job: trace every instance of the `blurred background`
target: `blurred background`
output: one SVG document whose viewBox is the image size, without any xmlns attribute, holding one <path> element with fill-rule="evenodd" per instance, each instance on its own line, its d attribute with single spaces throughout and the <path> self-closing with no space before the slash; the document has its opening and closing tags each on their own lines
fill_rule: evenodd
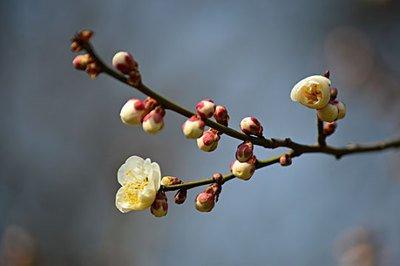
<svg viewBox="0 0 400 266">
<path fill-rule="evenodd" d="M 191 190 L 187 201 L 182 207 L 171 203 L 167 217 L 157 220 L 147 211 L 122 214 L 115 208 L 114 199 L 117 189 L 116 170 L 131 155 L 147 156 L 160 164 L 163 175 L 175 175 L 187 180 L 209 176 L 216 171 L 226 172 L 239 142 L 224 136 L 217 151 L 210 154 L 199 151 L 195 143 L 184 139 L 179 127 L 185 119 L 173 113 L 167 112 L 165 129 L 156 136 L 146 135 L 140 128 L 128 127 L 120 123 L 119 110 L 129 97 L 145 97 L 103 74 L 93 82 L 83 73 L 73 69 L 69 38 L 79 29 L 88 28 L 95 30 L 94 46 L 108 63 L 116 51 L 125 50 L 132 52 L 139 62 L 145 83 L 169 98 L 189 108 L 205 97 L 227 106 L 231 117 L 230 125 L 236 128 L 241 118 L 253 114 L 263 122 L 266 137 L 290 137 L 302 143 L 314 143 L 316 139 L 315 113 L 290 101 L 289 94 L 293 85 L 303 77 L 330 69 L 332 82 L 339 90 L 339 98 L 347 104 L 348 114 L 329 143 L 341 146 L 352 141 L 367 142 L 399 136 L 400 60 L 400 2 L 387 0 L 277 1 L 98 1 L 2 0 L 0 4 L 1 41 L 0 156 L 0 265 L 332 265 L 400 265 L 400 196 L 399 153 L 394 151 L 345 157 L 339 161 L 324 155 L 307 155 L 295 160 L 291 167 L 283 168 L 276 165 L 258 171 L 249 182 L 234 180 L 225 185 L 219 203 L 209 215 L 194 210 L 193 199 L 200 190 Z M 257 157 L 264 158 L 281 152 L 257 149 Z"/>
</svg>

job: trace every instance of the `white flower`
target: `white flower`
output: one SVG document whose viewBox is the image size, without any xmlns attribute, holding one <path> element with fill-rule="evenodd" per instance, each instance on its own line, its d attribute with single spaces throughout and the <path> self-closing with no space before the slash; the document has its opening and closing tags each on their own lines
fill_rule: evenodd
<svg viewBox="0 0 400 266">
<path fill-rule="evenodd" d="M 297 83 L 293 88 L 291 92 L 290 96 L 293 101 L 301 103 L 301 104 L 313 109 L 320 109 L 325 107 L 329 103 L 330 99 L 330 87 L 331 83 L 329 79 L 323 76 L 319 75 L 315 75 L 306 78 Z"/>
<path fill-rule="evenodd" d="M 155 200 L 157 192 L 160 187 L 161 174 L 159 165 L 149 159 L 144 160 L 143 158 L 136 156 L 131 156 L 126 161 L 119 169 L 117 175 L 118 181 L 122 186 L 118 191 L 116 195 L 116 206 L 121 212 L 125 213 L 134 210 L 143 210 L 150 207 Z"/>
</svg>

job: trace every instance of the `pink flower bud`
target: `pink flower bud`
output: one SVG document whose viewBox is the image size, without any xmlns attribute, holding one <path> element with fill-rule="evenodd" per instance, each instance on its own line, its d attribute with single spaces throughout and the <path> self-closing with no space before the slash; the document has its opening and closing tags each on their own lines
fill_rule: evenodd
<svg viewBox="0 0 400 266">
<path fill-rule="evenodd" d="M 158 106 L 144 117 L 143 119 L 142 126 L 145 132 L 146 132 L 150 134 L 155 134 L 161 130 L 163 128 L 164 124 L 163 118 L 165 115 L 165 111 L 162 107 Z"/>
<path fill-rule="evenodd" d="M 128 100 L 121 109 L 120 114 L 121 119 L 123 123 L 130 125 L 135 125 L 140 124 L 145 114 L 145 107 L 143 101 L 133 98 L 129 100 Z"/>
<path fill-rule="evenodd" d="M 289 154 L 285 154 L 283 155 L 279 158 L 279 162 L 281 166 L 288 166 L 292 164 L 292 160 L 290 155 Z"/>
<path fill-rule="evenodd" d="M 196 111 L 199 116 L 203 119 L 209 118 L 213 116 L 215 109 L 215 105 L 213 101 L 209 99 L 205 99 L 196 104 Z"/>
<path fill-rule="evenodd" d="M 205 123 L 197 116 L 195 115 L 193 116 L 187 120 L 186 120 L 182 126 L 182 131 L 186 138 L 191 139 L 196 139 L 202 136 L 204 129 Z"/>
<path fill-rule="evenodd" d="M 127 75 L 131 72 L 135 70 L 137 70 L 138 66 L 137 62 L 136 62 L 131 54 L 127 52 L 121 51 L 117 53 L 116 53 L 113 58 L 112 60 L 112 64 L 116 69 L 122 73 Z"/>
<path fill-rule="evenodd" d="M 249 180 L 255 172 L 256 160 L 255 156 L 254 156 L 245 162 L 241 162 L 237 160 L 234 161 L 231 166 L 231 171 L 233 175 L 243 180 Z"/>
<path fill-rule="evenodd" d="M 245 162 L 249 160 L 253 155 L 253 146 L 252 142 L 248 141 L 246 141 L 242 143 L 237 147 L 236 155 L 236 159 L 240 162 Z"/>
<path fill-rule="evenodd" d="M 255 135 L 261 137 L 263 133 L 263 127 L 262 127 L 260 122 L 254 117 L 245 117 L 240 123 L 241 131 L 248 135 Z"/>
<path fill-rule="evenodd" d="M 82 50 L 82 48 L 79 44 L 79 43 L 75 41 L 74 40 L 71 44 L 70 48 L 72 52 L 78 52 Z"/>
<path fill-rule="evenodd" d="M 183 204 L 185 201 L 187 197 L 187 190 L 183 189 L 180 190 L 179 189 L 174 198 L 175 203 L 178 204 Z"/>
<path fill-rule="evenodd" d="M 89 54 L 84 54 L 82 55 L 78 55 L 74 58 L 73 63 L 72 61 L 74 67 L 79 70 L 86 70 L 87 67 L 89 63 L 93 62 L 93 61 Z"/>
<path fill-rule="evenodd" d="M 161 180 L 161 185 L 166 186 L 170 186 L 180 184 L 182 183 L 182 179 L 181 181 L 178 177 L 170 176 L 164 176 Z"/>
<path fill-rule="evenodd" d="M 216 131 L 212 130 L 207 130 L 209 131 L 204 132 L 202 136 L 201 137 L 197 139 L 197 144 L 199 148 L 203 151 L 207 152 L 211 152 L 215 150 L 217 148 L 218 144 L 218 142 L 220 138 Z"/>
<path fill-rule="evenodd" d="M 217 105 L 215 108 L 214 117 L 217 122 L 225 126 L 227 126 L 228 125 L 229 117 L 227 110 L 225 106 Z"/>
<path fill-rule="evenodd" d="M 335 122 L 331 122 L 329 123 L 325 123 L 323 127 L 323 134 L 327 136 L 328 136 L 332 135 L 335 131 L 337 127 L 337 123 Z"/>
<path fill-rule="evenodd" d="M 198 211 L 203 212 L 210 212 L 213 208 L 215 204 L 215 197 L 214 193 L 209 193 L 205 191 L 204 191 L 197 195 L 195 203 L 195 207 Z"/>
<path fill-rule="evenodd" d="M 162 217 L 167 215 L 168 209 L 167 196 L 166 198 L 165 192 L 161 191 L 160 191 L 156 193 L 156 198 L 155 200 L 151 206 L 150 210 L 152 214 L 156 217 Z"/>
<path fill-rule="evenodd" d="M 93 31 L 89 30 L 81 30 L 78 34 L 80 40 L 84 42 L 88 42 L 91 38 L 93 35 Z"/>
</svg>

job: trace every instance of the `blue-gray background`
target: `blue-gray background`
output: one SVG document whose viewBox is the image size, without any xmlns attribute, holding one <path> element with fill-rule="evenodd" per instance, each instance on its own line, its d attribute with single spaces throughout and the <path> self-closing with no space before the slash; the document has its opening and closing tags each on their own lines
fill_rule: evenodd
<svg viewBox="0 0 400 266">
<path fill-rule="evenodd" d="M 1 40 L 0 155 L 0 232 L 3 261 L 20 256 L 28 263 L 42 265 L 337 265 L 338 261 L 334 246 L 338 237 L 350 228 L 364 227 L 375 232 L 389 259 L 389 265 L 396 265 L 400 258 L 400 189 L 398 169 L 399 153 L 391 152 L 347 157 L 340 161 L 324 155 L 307 155 L 295 160 L 291 167 L 272 166 L 258 171 L 248 183 L 236 180 L 225 184 L 220 201 L 210 214 L 197 213 L 192 205 L 196 190 L 190 191 L 188 200 L 182 207 L 171 203 L 167 218 L 155 219 L 147 212 L 120 214 L 113 204 L 117 188 L 116 171 L 128 156 L 135 154 L 158 161 L 164 175 L 175 175 L 187 179 L 208 176 L 215 171 L 226 172 L 239 141 L 224 136 L 217 151 L 211 154 L 200 152 L 194 142 L 185 140 L 180 131 L 183 117 L 167 112 L 165 129 L 156 136 L 148 136 L 139 128 L 124 126 L 119 119 L 120 106 L 130 97 L 143 96 L 105 75 L 91 82 L 86 75 L 73 69 L 71 63 L 74 55 L 69 51 L 69 38 L 80 28 L 90 28 L 96 32 L 94 43 L 100 54 L 109 62 L 116 51 L 130 50 L 139 61 L 144 81 L 159 92 L 189 108 L 202 98 L 210 98 L 228 107 L 234 128 L 244 116 L 255 115 L 263 122 L 266 137 L 290 137 L 303 143 L 314 143 L 316 130 L 314 113 L 290 101 L 289 92 L 294 83 L 303 77 L 330 69 L 333 83 L 340 89 L 339 97 L 348 105 L 348 114 L 329 142 L 342 145 L 351 141 L 366 142 L 395 136 L 399 131 L 398 109 L 400 62 L 400 8 L 396 1 L 108 1 L 66 1 L 26 0 L 22 1 L 0 1 Z M 279 152 L 257 150 L 260 159 Z"/>
</svg>

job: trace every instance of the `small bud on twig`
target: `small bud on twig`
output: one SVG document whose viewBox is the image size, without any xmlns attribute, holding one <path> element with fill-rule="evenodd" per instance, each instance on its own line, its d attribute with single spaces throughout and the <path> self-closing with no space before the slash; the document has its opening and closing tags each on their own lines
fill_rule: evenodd
<svg viewBox="0 0 400 266">
<path fill-rule="evenodd" d="M 195 110 L 196 108 L 196 113 L 203 119 L 209 118 L 213 116 L 215 110 L 215 106 L 214 102 L 210 99 L 205 99 L 196 104 Z"/>
<path fill-rule="evenodd" d="M 330 87 L 330 100 L 332 101 L 336 99 L 338 94 L 338 92 L 337 88 L 332 87 L 331 89 Z"/>
<path fill-rule="evenodd" d="M 199 138 L 203 135 L 205 123 L 204 122 L 201 118 L 196 115 L 193 116 L 187 120 L 186 120 L 182 126 L 182 131 L 186 138 L 191 139 L 195 139 Z"/>
<path fill-rule="evenodd" d="M 116 53 L 113 58 L 112 60 L 112 64 L 117 70 L 126 75 L 130 74 L 133 70 L 134 71 L 138 69 L 138 64 L 130 53 L 122 51 Z"/>
<path fill-rule="evenodd" d="M 201 137 L 197 139 L 197 144 L 200 150 L 207 152 L 211 152 L 215 150 L 217 148 L 220 137 L 215 130 L 209 130 L 205 132 L 204 132 L 202 136 Z"/>
<path fill-rule="evenodd" d="M 155 200 L 151 206 L 150 210 L 152 214 L 156 217 L 161 217 L 166 216 L 168 211 L 168 207 L 167 198 L 165 193 L 166 192 L 160 191 L 156 193 L 156 198 Z"/>
<path fill-rule="evenodd" d="M 337 127 L 337 123 L 335 122 L 331 122 L 329 123 L 325 123 L 323 127 L 323 133 L 325 136 L 329 136 L 333 134 L 335 131 Z"/>
<path fill-rule="evenodd" d="M 182 183 L 182 180 L 177 177 L 171 176 L 164 176 L 161 180 L 161 185 L 166 186 L 170 186 L 180 184 Z"/>
<path fill-rule="evenodd" d="M 203 212 L 210 212 L 213 208 L 215 204 L 215 197 L 214 193 L 204 191 L 197 195 L 195 202 L 195 207 L 198 211 Z"/>
<path fill-rule="evenodd" d="M 216 121 L 220 124 L 225 125 L 223 126 L 228 126 L 228 122 L 230 118 L 228 114 L 227 108 L 225 106 L 217 105 L 215 108 L 214 117 Z"/>
<path fill-rule="evenodd" d="M 72 62 L 74 67 L 79 70 L 86 70 L 88 64 L 93 62 L 93 60 L 89 54 L 85 54 L 81 55 L 77 55 L 73 60 L 73 62 Z"/>
<path fill-rule="evenodd" d="M 180 189 L 175 195 L 174 200 L 176 204 L 183 204 L 185 201 L 187 197 L 187 190 L 183 189 Z"/>
<path fill-rule="evenodd" d="M 290 155 L 289 154 L 285 154 L 283 155 L 279 158 L 279 162 L 281 166 L 288 166 L 292 164 L 292 160 Z"/>
<path fill-rule="evenodd" d="M 145 106 L 142 100 L 133 98 L 127 101 L 121 109 L 120 114 L 121 119 L 123 123 L 130 125 L 136 125 L 141 123 L 143 118 L 145 115 Z"/>
<path fill-rule="evenodd" d="M 145 132 L 146 132 L 150 134 L 155 134 L 159 132 L 164 126 L 164 121 L 163 119 L 165 115 L 165 111 L 162 107 L 158 106 L 144 117 L 143 119 L 142 126 Z"/>
<path fill-rule="evenodd" d="M 249 180 L 252 176 L 254 174 L 255 170 L 256 163 L 257 161 L 255 156 L 254 156 L 245 162 L 241 162 L 237 160 L 234 161 L 231 166 L 231 171 L 233 175 L 243 180 Z"/>
<path fill-rule="evenodd" d="M 245 119 L 244 117 L 240 123 L 240 127 L 243 133 L 247 134 L 248 135 L 255 135 L 259 137 L 262 137 L 263 133 L 263 128 L 260 122 L 254 117 L 246 117 Z"/>
<path fill-rule="evenodd" d="M 249 141 L 246 141 L 242 143 L 237 147 L 236 155 L 235 153 L 236 159 L 240 162 L 245 162 L 249 160 L 253 155 L 253 143 Z"/>
</svg>

